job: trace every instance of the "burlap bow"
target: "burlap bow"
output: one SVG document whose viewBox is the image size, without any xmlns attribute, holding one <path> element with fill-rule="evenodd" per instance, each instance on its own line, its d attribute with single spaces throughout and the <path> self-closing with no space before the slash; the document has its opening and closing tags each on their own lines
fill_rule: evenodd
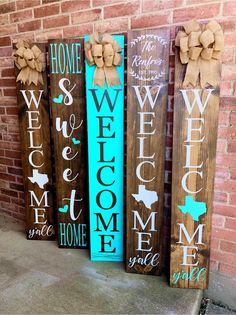
<svg viewBox="0 0 236 315">
<path fill-rule="evenodd" d="M 93 85 L 96 86 L 104 87 L 104 83 L 106 79 L 106 81 L 108 86 L 115 86 L 120 85 L 119 75 L 115 67 L 121 64 L 122 60 L 121 52 L 122 50 L 118 42 L 113 39 L 111 35 L 107 34 L 100 34 L 96 32 L 91 35 L 88 42 L 86 42 L 84 48 L 85 52 L 85 56 L 89 65 L 91 66 L 95 64 L 96 68 L 94 72 L 93 81 Z"/>
<path fill-rule="evenodd" d="M 182 64 L 187 64 L 187 67 L 183 84 L 184 88 L 190 84 L 194 87 L 196 86 L 200 78 L 200 84 L 202 88 L 206 87 L 208 85 L 215 87 L 219 85 L 220 79 L 221 58 L 224 45 L 224 41 L 223 32 L 220 25 L 216 21 L 212 21 L 205 25 L 200 25 L 197 21 L 193 20 L 184 25 L 184 31 L 178 31 L 175 41 L 175 45 L 180 47 L 180 59 Z"/>
<path fill-rule="evenodd" d="M 20 81 L 24 84 L 30 85 L 32 83 L 37 86 L 40 82 L 43 86 L 43 80 L 42 73 L 45 69 L 46 64 L 45 63 L 45 55 L 35 44 L 31 49 L 29 43 L 23 40 L 19 40 L 16 45 L 17 49 L 13 51 L 13 58 L 15 62 L 16 67 L 20 70 L 20 72 L 17 77 L 16 82 Z"/>
</svg>

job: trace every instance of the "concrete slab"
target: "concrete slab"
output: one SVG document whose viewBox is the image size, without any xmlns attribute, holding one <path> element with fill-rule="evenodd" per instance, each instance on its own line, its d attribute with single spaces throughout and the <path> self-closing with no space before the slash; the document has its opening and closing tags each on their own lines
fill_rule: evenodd
<svg viewBox="0 0 236 315">
<path fill-rule="evenodd" d="M 221 306 L 213 304 L 210 300 L 206 308 L 205 315 L 228 315 L 232 314 L 230 315 L 236 314 L 235 312 L 231 310 Z"/>
<path fill-rule="evenodd" d="M 198 314 L 202 296 L 202 291 L 198 290 L 170 289 L 165 276 L 161 277 L 127 274 L 122 263 L 95 263 L 90 261 L 88 251 L 82 250 L 59 249 L 56 242 L 48 241 L 26 241 L 22 226 L 0 215 L 0 314 L 7 314 L 101 314 Z"/>
</svg>

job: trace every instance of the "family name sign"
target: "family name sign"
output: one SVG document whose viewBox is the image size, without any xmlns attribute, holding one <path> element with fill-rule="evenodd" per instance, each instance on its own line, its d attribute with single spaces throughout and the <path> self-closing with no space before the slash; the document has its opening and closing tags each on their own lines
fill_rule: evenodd
<svg viewBox="0 0 236 315">
<path fill-rule="evenodd" d="M 156 30 L 128 31 L 128 59 L 127 82 L 127 157 L 126 180 L 126 206 L 127 216 L 126 225 L 127 229 L 126 246 L 126 270 L 130 272 L 159 275 L 161 271 L 162 247 L 161 241 L 162 237 L 163 200 L 164 190 L 164 164 L 165 142 L 165 129 L 168 87 L 169 57 L 169 30 L 160 29 Z"/>
<path fill-rule="evenodd" d="M 21 39 L 13 48 L 13 55 L 17 79 L 17 95 L 22 154 L 23 175 L 25 192 L 26 222 L 26 231 L 28 239 L 41 239 L 39 240 L 51 239 L 55 238 L 53 209 L 52 186 L 51 152 L 50 135 L 50 124 L 48 102 L 48 96 L 47 75 L 45 69 L 45 54 L 46 50 L 44 44 L 30 45 Z"/>
<path fill-rule="evenodd" d="M 120 35 L 115 36 L 95 34 L 85 37 L 86 61 L 86 92 L 87 108 L 88 142 L 89 180 L 90 231 L 90 250 L 91 260 L 98 261 L 123 261 L 123 169 L 124 165 L 123 161 L 124 149 L 124 60 L 123 56 L 124 48 L 124 36 Z"/>
<path fill-rule="evenodd" d="M 174 124 L 173 147 L 172 192 L 171 241 L 170 285 L 174 287 L 206 289 L 208 284 L 211 229 L 211 221 L 214 181 L 216 146 L 219 104 L 219 89 L 221 65 L 220 58 L 223 47 L 223 33 L 219 24 L 213 21 L 207 24 L 204 28 L 195 21 L 190 21 L 178 33 L 176 40 L 175 73 Z"/>
<path fill-rule="evenodd" d="M 58 241 L 59 247 L 65 247 L 84 248 L 88 246 L 87 232 L 88 218 L 87 195 L 87 154 L 85 101 L 83 43 L 83 39 L 53 40 L 49 42 L 50 81 L 51 89 L 51 94 L 50 101 L 53 124 L 53 130 L 56 186 L 58 229 Z"/>
</svg>

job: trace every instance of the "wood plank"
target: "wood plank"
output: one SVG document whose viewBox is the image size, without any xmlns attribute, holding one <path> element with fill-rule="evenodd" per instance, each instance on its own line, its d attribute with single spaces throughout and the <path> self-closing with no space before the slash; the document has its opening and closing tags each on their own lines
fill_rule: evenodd
<svg viewBox="0 0 236 315">
<path fill-rule="evenodd" d="M 51 145 L 50 140 L 50 125 L 48 99 L 48 94 L 47 75 L 45 70 L 43 73 L 43 85 L 25 84 L 19 81 L 16 83 L 19 120 L 22 157 L 22 162 L 25 197 L 26 221 L 26 234 L 28 239 L 47 240 L 55 238 L 52 189 Z M 46 50 L 45 44 L 36 43 L 37 47 L 45 54 Z M 16 76 L 21 72 L 15 66 Z"/>
<path fill-rule="evenodd" d="M 85 102 L 84 79 L 83 39 L 67 39 L 65 40 L 49 40 L 50 81 L 51 89 L 50 105 L 52 114 L 53 126 L 52 130 L 54 142 L 55 170 L 57 205 L 58 231 L 58 243 L 59 247 L 86 248 L 88 244 L 87 234 L 88 222 L 87 183 L 87 159 L 86 155 L 87 151 Z"/>
<path fill-rule="evenodd" d="M 89 66 L 86 60 L 86 90 L 87 110 L 88 132 L 88 149 L 89 171 L 89 185 L 90 225 L 90 250 L 91 260 L 98 261 L 123 261 L 123 183 L 124 121 L 124 36 L 117 35 L 112 37 L 118 41 L 122 49 L 122 64 L 116 67 L 121 84 L 119 86 L 109 87 L 105 84 L 104 89 L 97 86 L 93 86 L 93 77 L 95 66 Z M 87 35 L 84 42 L 89 40 Z"/>
<path fill-rule="evenodd" d="M 206 289 L 208 285 L 211 229 L 211 221 L 214 185 L 215 163 L 218 119 L 219 103 L 219 86 L 213 90 L 207 89 L 203 89 L 199 86 L 194 89 L 190 87 L 184 89 L 182 85 L 186 69 L 186 65 L 181 65 L 179 57 L 179 48 L 176 46 L 175 63 L 175 85 L 174 108 L 173 156 L 172 185 L 171 251 L 170 278 L 170 285 L 173 287 Z M 196 102 L 192 111 L 187 109 L 188 99 L 191 107 L 195 99 L 194 93 L 199 96 L 199 100 L 207 106 L 200 113 L 199 102 Z"/>
<path fill-rule="evenodd" d="M 163 214 L 164 180 L 165 139 L 166 115 L 168 92 L 169 50 L 169 30 L 165 29 L 158 29 L 154 30 L 128 31 L 128 59 L 127 82 L 127 155 L 126 178 L 126 272 L 158 275 L 161 273 L 162 261 L 162 242 L 163 226 L 162 222 Z"/>
</svg>

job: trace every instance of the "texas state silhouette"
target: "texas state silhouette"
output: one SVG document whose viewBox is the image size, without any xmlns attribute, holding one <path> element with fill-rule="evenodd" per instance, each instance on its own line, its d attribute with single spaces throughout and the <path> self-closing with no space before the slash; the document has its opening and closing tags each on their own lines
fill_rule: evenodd
<svg viewBox="0 0 236 315">
<path fill-rule="evenodd" d="M 178 207 L 181 211 L 184 214 L 189 213 L 193 219 L 195 221 L 199 221 L 199 217 L 207 212 L 206 202 L 196 202 L 193 198 L 192 196 L 186 196 L 185 199 L 185 205 L 181 206 L 182 205 L 178 205 Z"/>
</svg>

